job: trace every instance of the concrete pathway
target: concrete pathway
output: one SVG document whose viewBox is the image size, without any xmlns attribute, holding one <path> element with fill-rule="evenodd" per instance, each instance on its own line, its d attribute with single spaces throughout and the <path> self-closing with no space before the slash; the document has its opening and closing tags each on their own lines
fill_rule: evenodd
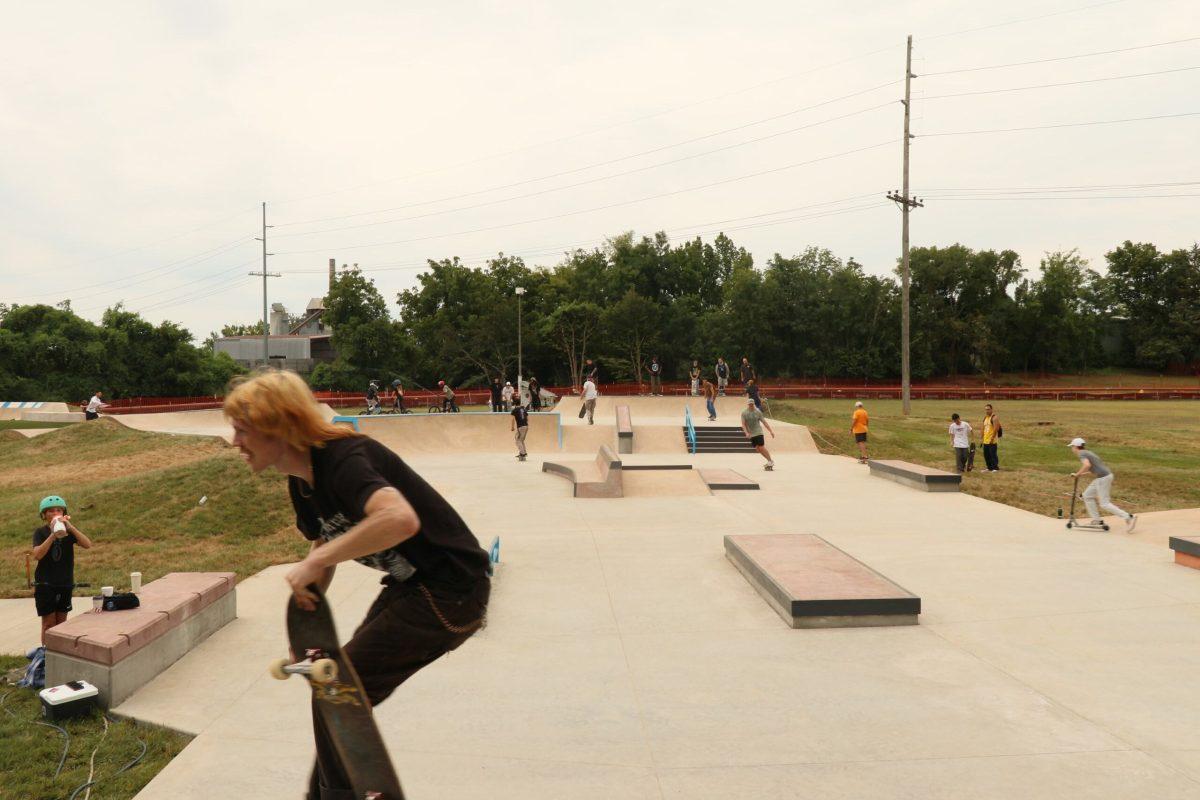
<svg viewBox="0 0 1200 800">
<path fill-rule="evenodd" d="M 502 561 L 487 629 L 451 655 L 417 675 L 376 711 L 407 792 L 413 798 L 729 799 L 932 798 L 1200 798 L 1200 696 L 1190 688 L 1200 669 L 1200 572 L 1176 566 L 1148 514 L 1135 535 L 1069 532 L 1057 521 L 961 494 L 927 494 L 876 478 L 848 458 L 782 452 L 773 473 L 762 472 L 758 456 L 684 456 L 698 466 L 734 469 L 761 482 L 761 491 L 577 501 L 562 478 L 542 474 L 537 453 L 523 464 L 501 454 L 411 457 L 412 465 L 453 501 L 483 542 L 502 536 Z M 311 756 L 307 687 L 298 679 L 280 683 L 266 676 L 267 663 L 284 652 L 282 566 L 239 584 L 239 617 L 116 710 L 199 735 L 137 798 L 141 800 L 223 797 L 301 797 Z M 723 534 L 815 532 L 923 598 L 921 625 L 902 628 L 790 630 L 723 556 Z M 376 574 L 352 564 L 341 568 L 330 593 L 342 634 L 348 636 L 377 591 Z M 641 458 L 678 462 L 677 454 Z"/>
</svg>

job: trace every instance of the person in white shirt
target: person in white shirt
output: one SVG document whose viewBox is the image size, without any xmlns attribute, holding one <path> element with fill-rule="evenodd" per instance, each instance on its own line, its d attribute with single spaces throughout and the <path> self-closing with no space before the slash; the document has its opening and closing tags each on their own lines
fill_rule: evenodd
<svg viewBox="0 0 1200 800">
<path fill-rule="evenodd" d="M 596 385 L 590 377 L 583 383 L 583 401 L 585 410 L 589 425 L 594 424 L 594 411 L 598 395 L 598 391 Z"/>
<path fill-rule="evenodd" d="M 959 414 L 954 413 L 949 428 L 949 433 L 956 460 L 956 468 L 959 473 L 965 472 L 967 464 L 970 444 L 970 440 L 973 429 L 969 423 L 962 421 Z"/>
<path fill-rule="evenodd" d="M 102 391 L 97 390 L 88 403 L 85 410 L 85 420 L 96 420 L 99 416 L 99 410 L 110 405 L 102 401 Z"/>
<path fill-rule="evenodd" d="M 510 411 L 513 407 L 513 403 L 514 389 L 511 382 L 506 382 L 504 387 L 501 392 L 503 405 L 506 411 Z"/>
</svg>

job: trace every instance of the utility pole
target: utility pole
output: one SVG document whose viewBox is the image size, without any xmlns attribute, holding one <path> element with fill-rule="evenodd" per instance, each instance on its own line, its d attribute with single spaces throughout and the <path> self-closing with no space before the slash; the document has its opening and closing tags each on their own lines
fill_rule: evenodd
<svg viewBox="0 0 1200 800">
<path fill-rule="evenodd" d="M 923 207 L 923 202 L 909 195 L 910 131 L 911 93 L 911 79 L 916 77 L 912 72 L 912 36 L 908 35 L 907 40 L 904 109 L 903 138 L 903 161 L 902 192 L 892 191 L 886 197 L 901 206 L 902 216 L 902 408 L 904 416 L 909 415 L 911 410 L 910 328 L 910 298 L 909 212 L 913 207 Z"/>
<path fill-rule="evenodd" d="M 522 338 L 521 305 L 522 297 L 526 290 L 522 287 L 516 287 L 515 291 L 518 301 L 518 380 L 516 389 L 518 404 L 520 404 L 522 373 L 522 357 L 523 355 Z"/>
<path fill-rule="evenodd" d="M 267 251 L 267 228 L 272 227 L 266 224 L 266 205 L 265 200 L 262 204 L 262 237 L 254 237 L 262 243 L 262 256 L 263 260 L 261 272 L 249 272 L 250 276 L 261 276 L 263 280 L 263 323 L 264 327 L 263 342 L 263 352 L 264 368 L 270 367 L 269 354 L 269 339 L 270 331 L 269 324 L 267 278 L 272 277 L 280 277 L 281 273 L 271 273 L 267 271 L 267 259 L 270 254 Z"/>
</svg>

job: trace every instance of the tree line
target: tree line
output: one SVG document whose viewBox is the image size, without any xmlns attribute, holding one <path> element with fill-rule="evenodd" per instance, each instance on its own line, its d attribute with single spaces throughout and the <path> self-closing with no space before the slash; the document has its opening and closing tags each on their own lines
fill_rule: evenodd
<svg viewBox="0 0 1200 800">
<path fill-rule="evenodd" d="M 523 373 L 547 385 L 578 384 L 585 358 L 598 360 L 603 381 L 648 381 L 647 365 L 657 355 L 667 379 L 684 379 L 693 359 L 709 371 L 719 355 L 734 365 L 746 355 L 764 378 L 896 381 L 900 366 L 900 292 L 898 275 L 869 275 L 859 263 L 813 246 L 794 256 L 774 255 L 761 267 L 726 235 L 671 243 L 664 233 L 638 238 L 629 233 L 610 239 L 603 247 L 569 252 L 553 267 L 528 266 L 520 257 L 501 254 L 481 267 L 468 267 L 455 258 L 431 261 L 412 289 L 399 293 L 390 305 L 369 277 L 353 269 L 338 274 L 324 302 L 338 360 L 317 366 L 309 378 L 316 389 L 361 390 L 369 379 L 403 379 L 409 386 L 476 385 L 517 377 L 519 337 Z M 1094 270 L 1076 251 L 1047 253 L 1035 270 L 1027 270 L 1013 250 L 975 250 L 962 245 L 912 248 L 910 262 L 912 374 L 918 379 L 1023 371 L 1070 372 L 1110 367 L 1195 373 L 1200 367 L 1200 246 L 1164 251 L 1151 244 L 1126 241 L 1106 254 L 1103 274 Z M 217 395 L 239 368 L 227 355 L 212 352 L 213 334 L 198 347 L 187 330 L 169 321 L 154 325 L 117 304 L 96 324 L 75 315 L 66 300 L 58 305 L 0 306 L 0 399 L 83 400 L 99 387 L 116 396 Z M 262 330 L 257 323 L 224 326 L 225 335 Z"/>
</svg>

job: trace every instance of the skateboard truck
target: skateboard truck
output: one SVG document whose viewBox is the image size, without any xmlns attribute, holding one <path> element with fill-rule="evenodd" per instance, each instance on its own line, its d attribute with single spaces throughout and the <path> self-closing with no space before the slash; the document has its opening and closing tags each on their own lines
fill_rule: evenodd
<svg viewBox="0 0 1200 800">
<path fill-rule="evenodd" d="M 273 661 L 270 667 L 270 675 L 279 680 L 285 680 L 295 674 L 306 675 L 316 684 L 326 684 L 336 680 L 338 673 L 338 666 L 335 660 L 331 658 L 322 650 L 307 650 L 305 654 L 305 660 L 293 663 L 288 657 Z"/>
</svg>

